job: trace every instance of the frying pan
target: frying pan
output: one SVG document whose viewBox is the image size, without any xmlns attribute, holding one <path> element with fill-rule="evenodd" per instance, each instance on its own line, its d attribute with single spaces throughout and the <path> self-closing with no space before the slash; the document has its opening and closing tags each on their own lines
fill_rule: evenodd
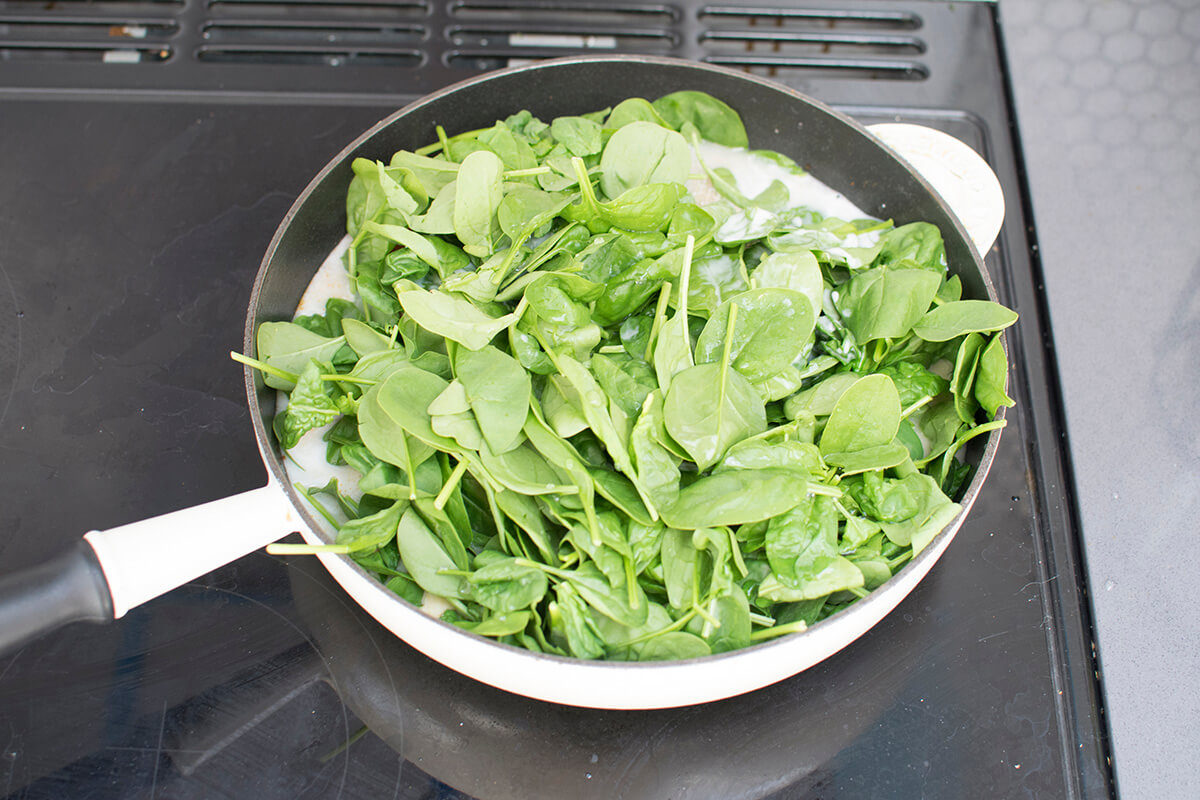
<svg viewBox="0 0 1200 800">
<path fill-rule="evenodd" d="M 910 126 L 884 126 L 874 133 L 826 106 L 772 81 L 714 66 L 658 57 L 605 56 L 562 59 L 491 73 L 452 86 L 409 105 L 373 126 L 338 155 L 315 177 L 283 219 L 265 255 L 252 290 L 245 331 L 245 352 L 253 354 L 256 328 L 264 321 L 290 319 L 314 271 L 345 234 L 345 195 L 355 157 L 386 160 L 397 149 L 415 149 L 431 140 L 437 124 L 452 132 L 483 128 L 523 108 L 544 119 L 602 109 L 633 95 L 655 98 L 681 89 L 700 89 L 724 100 L 740 112 L 753 147 L 781 151 L 867 212 L 902 224 L 923 219 L 942 229 L 949 267 L 962 281 L 964 298 L 997 299 L 981 258 L 999 229 L 1004 210 L 995 176 L 962 144 Z M 357 604 L 410 645 L 454 670 L 507 691 L 562 704 L 611 709 L 666 708 L 711 701 L 762 688 L 810 667 L 854 641 L 892 610 L 930 570 L 952 540 L 980 490 L 998 445 L 999 430 L 966 450 L 975 472 L 959 501 L 963 510 L 925 549 L 888 582 L 860 602 L 803 632 L 737 651 L 683 661 L 648 663 L 594 662 L 528 652 L 462 631 L 402 601 L 348 557 L 323 553 L 317 558 Z M 271 424 L 277 399 L 255 371 L 246 369 L 247 395 L 254 431 L 268 474 L 268 485 L 239 495 L 113 529 L 89 532 L 73 551 L 0 582 L 0 650 L 10 647 L 70 621 L 119 619 L 131 608 L 295 531 L 315 545 L 334 539 L 291 486 Z M 930 181 L 942 188 L 971 223 L 970 233 Z M 894 141 L 914 161 L 923 161 L 927 179 L 883 140 Z"/>
</svg>

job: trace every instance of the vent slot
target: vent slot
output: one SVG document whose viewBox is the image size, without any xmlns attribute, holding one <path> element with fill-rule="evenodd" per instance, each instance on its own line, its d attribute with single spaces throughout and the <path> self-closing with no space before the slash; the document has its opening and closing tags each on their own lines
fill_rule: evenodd
<svg viewBox="0 0 1200 800">
<path fill-rule="evenodd" d="M 791 29 L 816 29 L 834 31 L 870 29 L 877 30 L 915 30 L 921 27 L 923 21 L 915 13 L 903 11 L 847 9 L 826 9 L 737 6 L 707 6 L 698 14 L 700 21 L 718 24 L 738 24 L 743 25 L 770 24 Z"/>
<path fill-rule="evenodd" d="M 171 56 L 171 48 L 165 41 L 179 31 L 178 23 L 172 18 L 133 15 L 145 9 L 133 3 L 81 4 L 70 6 L 35 6 L 31 3 L 0 4 L 0 61 L 74 61 L 115 63 L 162 62 Z M 119 15 L 107 12 L 119 10 L 131 12 Z M 19 6 L 20 13 L 12 13 L 13 6 Z M 159 4 L 141 4 L 152 7 Z"/>
<path fill-rule="evenodd" d="M 162 45 L 144 46 L 117 46 L 103 42 L 79 42 L 69 43 L 36 40 L 32 41 L 0 39 L 0 62 L 32 61 L 47 62 L 96 62 L 108 64 L 127 64 L 163 62 L 171 58 L 171 48 Z"/>
<path fill-rule="evenodd" d="M 446 36 L 452 50 L 444 57 L 450 67 L 482 71 L 569 55 L 602 52 L 650 54 L 671 54 L 679 45 L 679 35 L 671 29 L 679 18 L 674 9 L 661 5 L 572 2 L 496 2 L 492 0 L 463 0 L 450 6 L 453 17 L 464 22 L 449 29 Z"/>
<path fill-rule="evenodd" d="M 929 78 L 929 71 L 924 65 L 914 62 L 877 59 L 851 59 L 756 56 L 705 56 L 705 62 L 741 69 L 749 73 L 783 80 L 808 77 L 900 80 L 920 81 Z"/>
<path fill-rule="evenodd" d="M 13 39 L 32 40 L 96 41 L 103 37 L 118 40 L 161 38 L 174 34 L 178 29 L 178 24 L 172 20 L 115 18 L 61 17 L 57 18 L 14 16 L 0 14 L 0 36 Z"/>
<path fill-rule="evenodd" d="M 74 16 L 91 12 L 98 12 L 110 15 L 128 15 L 141 13 L 151 10 L 158 12 L 173 12 L 184 5 L 185 0 L 87 0 L 83 2 L 76 0 L 66 0 L 62 3 L 51 0 L 0 0 L 0 13 L 41 13 L 50 16 Z"/>
<path fill-rule="evenodd" d="M 458 20 L 505 22 L 521 28 L 549 25 L 645 26 L 650 25 L 669 26 L 680 18 L 674 7 L 658 4 L 634 4 L 549 1 L 506 2 L 502 0 L 461 0 L 450 4 L 449 11 Z"/>
<path fill-rule="evenodd" d="M 290 22 L 294 20 L 321 20 L 330 24 L 347 21 L 361 21 L 379 23 L 406 23 L 411 26 L 417 24 L 428 15 L 428 4 L 423 2 L 406 2 L 402 0 L 209 0 L 210 20 L 214 22 L 228 19 L 269 20 L 280 22 Z"/>
<path fill-rule="evenodd" d="M 490 48 L 501 46 L 518 51 L 526 50 L 535 51 L 560 50 L 643 52 L 650 50 L 657 52 L 669 49 L 677 43 L 675 37 L 667 31 L 650 29 L 640 30 L 613 28 L 582 28 L 536 27 L 526 25 L 520 29 L 500 27 L 476 27 L 451 29 L 447 35 L 451 45 L 485 52 Z"/>
<path fill-rule="evenodd" d="M 710 31 L 701 35 L 700 42 L 708 52 L 733 54 L 742 53 L 810 56 L 843 54 L 852 56 L 869 55 L 899 56 L 924 53 L 925 43 L 917 37 L 873 34 L 844 34 L 792 31 L 770 29 L 740 31 Z"/>
<path fill-rule="evenodd" d="M 347 66 L 418 67 L 425 61 L 421 52 L 372 47 L 343 47 L 294 44 L 279 45 L 265 44 L 204 45 L 196 51 L 196 57 L 200 62 L 293 65 L 314 65 L 334 67 Z"/>
</svg>

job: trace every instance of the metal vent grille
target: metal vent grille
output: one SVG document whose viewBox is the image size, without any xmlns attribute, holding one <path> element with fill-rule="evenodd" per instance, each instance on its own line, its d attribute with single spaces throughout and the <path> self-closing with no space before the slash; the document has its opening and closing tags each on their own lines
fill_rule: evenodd
<svg viewBox="0 0 1200 800">
<path fill-rule="evenodd" d="M 704 60 L 772 77 L 782 77 L 794 73 L 818 73 L 826 77 L 919 80 L 928 77 L 928 69 L 916 59 L 927 50 L 925 42 L 914 33 L 921 27 L 921 19 L 916 14 L 902 10 L 837 8 L 831 9 L 712 6 L 702 9 L 698 16 L 704 28 L 699 41 L 705 52 Z"/>
<path fill-rule="evenodd" d="M 348 66 L 418 67 L 424 62 L 423 44 L 429 33 L 421 22 L 428 12 L 427 3 L 390 0 L 210 0 L 208 17 L 200 26 L 201 43 L 193 53 L 199 62 L 322 66 L 337 67 Z"/>
<path fill-rule="evenodd" d="M 67 62 L 96 62 L 119 64 L 164 62 L 174 54 L 170 40 L 180 29 L 175 14 L 183 4 L 181 0 L 125 0 L 121 2 L 67 2 L 60 4 L 18 0 L 14 2 L 0 2 L 0 61 Z"/>
<path fill-rule="evenodd" d="M 336 94 L 416 96 L 479 72 L 561 56 L 604 53 L 664 55 L 710 62 L 770 77 L 801 88 L 829 78 L 867 88 L 879 82 L 919 84 L 931 80 L 939 57 L 927 43 L 938 40 L 940 53 L 957 35 L 937 35 L 940 30 L 960 30 L 952 4 L 920 0 L 815 0 L 800 8 L 784 2 L 656 0 L 0 0 L 0 63 L 0 87 L 42 87 L 160 92 L 197 91 L 262 91 L 318 97 Z M 75 62 L 100 62 L 102 70 Z"/>
<path fill-rule="evenodd" d="M 495 0 L 461 0 L 448 6 L 452 22 L 445 33 L 450 47 L 445 56 L 446 63 L 453 67 L 481 71 L 576 53 L 601 52 L 645 53 L 667 55 L 676 53 L 681 43 L 677 28 L 682 13 L 672 6 L 652 4 L 567 2 L 499 2 Z"/>
<path fill-rule="evenodd" d="M 772 77 L 833 77 L 916 80 L 928 77 L 928 68 L 916 59 L 927 50 L 924 41 L 915 34 L 923 22 L 917 14 L 900 10 L 857 8 L 826 9 L 731 5 L 702 7 L 694 12 L 664 4 L 554 2 L 502 2 L 498 0 L 460 0 L 449 7 L 454 22 L 447 30 L 449 49 L 445 61 L 450 66 L 481 71 L 556 56 L 602 50 L 687 56 Z"/>
</svg>

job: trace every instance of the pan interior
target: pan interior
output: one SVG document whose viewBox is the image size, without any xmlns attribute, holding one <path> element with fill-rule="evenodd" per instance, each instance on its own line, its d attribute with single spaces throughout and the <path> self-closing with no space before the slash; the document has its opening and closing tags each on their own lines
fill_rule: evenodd
<svg viewBox="0 0 1200 800">
<path fill-rule="evenodd" d="M 348 146 L 311 183 L 282 222 L 265 257 L 256 282 L 246 329 L 246 352 L 253 352 L 254 332 L 263 321 L 289 319 L 316 269 L 345 235 L 345 195 L 355 157 L 387 161 L 396 150 L 421 148 L 435 139 L 438 125 L 450 134 L 487 127 L 525 108 L 542 120 L 608 108 L 631 96 L 625 87 L 638 86 L 637 95 L 652 99 L 682 89 L 702 90 L 725 101 L 742 115 L 752 148 L 775 150 L 789 157 L 872 216 L 891 219 L 898 225 L 917 220 L 932 222 L 942 230 L 950 269 L 962 279 L 964 297 L 996 299 L 991 283 L 963 228 L 918 175 L 852 120 L 785 87 L 746 74 L 695 63 L 644 57 L 602 57 L 561 60 L 495 73 L 454 86 L 412 104 L 381 121 Z M 329 539 L 301 497 L 291 489 L 282 454 L 271 430 L 276 394 L 253 375 L 249 389 L 255 425 L 270 470 L 317 535 Z M 966 457 L 980 465 L 960 501 L 968 510 L 989 466 L 998 433 L 971 443 Z M 953 536 L 957 521 L 940 535 Z M 921 554 L 936 559 L 934 551 Z"/>
</svg>

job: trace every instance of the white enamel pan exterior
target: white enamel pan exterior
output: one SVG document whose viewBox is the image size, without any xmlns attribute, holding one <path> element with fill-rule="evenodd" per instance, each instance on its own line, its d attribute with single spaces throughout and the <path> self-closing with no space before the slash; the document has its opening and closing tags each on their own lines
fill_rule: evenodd
<svg viewBox="0 0 1200 800">
<path fill-rule="evenodd" d="M 969 147 L 939 132 L 917 126 L 887 125 L 869 131 L 841 114 L 777 83 L 718 67 L 664 58 L 608 56 L 564 59 L 492 73 L 450 87 L 407 106 L 374 126 L 349 146 L 315 178 L 283 220 L 265 256 L 254 286 L 246 327 L 246 353 L 254 349 L 254 331 L 262 321 L 290 318 L 311 275 L 345 233 L 344 198 L 354 156 L 386 159 L 397 149 L 419 147 L 432 139 L 436 123 L 452 132 L 484 126 L 526 107 L 541 118 L 601 109 L 634 94 L 653 98 L 680 89 L 700 89 L 722 98 L 743 114 L 753 146 L 784 152 L 870 213 L 904 222 L 925 219 L 941 226 L 952 268 L 963 280 L 966 296 L 996 299 L 979 253 L 989 250 L 1003 219 L 1003 199 L 993 172 Z M 321 554 L 321 562 L 349 595 L 390 631 L 421 652 L 462 674 L 511 692 L 561 704 L 614 709 L 664 708 L 707 702 L 755 690 L 796 674 L 842 649 L 884 618 L 927 574 L 951 542 L 983 483 L 998 443 L 998 430 L 968 454 L 979 465 L 960 502 L 964 510 L 908 565 L 867 598 L 809 630 L 729 653 L 684 661 L 649 663 L 596 662 L 530 653 L 471 634 L 436 619 L 398 598 L 346 556 Z M 267 486 L 237 496 L 117 528 L 86 534 L 111 594 L 111 618 L 118 618 L 131 608 L 295 531 L 314 545 L 333 541 L 288 482 L 281 452 L 270 430 L 276 399 L 254 370 L 245 370 L 255 434 L 270 477 Z"/>
</svg>

